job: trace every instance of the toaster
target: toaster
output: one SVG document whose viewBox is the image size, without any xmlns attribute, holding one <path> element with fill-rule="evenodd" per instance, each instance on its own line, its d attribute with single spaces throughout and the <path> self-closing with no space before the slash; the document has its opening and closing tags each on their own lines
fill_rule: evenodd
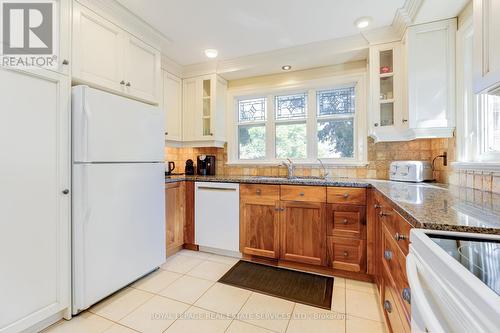
<svg viewBox="0 0 500 333">
<path fill-rule="evenodd" d="M 433 172 L 431 163 L 426 161 L 395 161 L 390 164 L 389 175 L 390 180 L 410 182 L 420 182 L 433 180 Z"/>
</svg>

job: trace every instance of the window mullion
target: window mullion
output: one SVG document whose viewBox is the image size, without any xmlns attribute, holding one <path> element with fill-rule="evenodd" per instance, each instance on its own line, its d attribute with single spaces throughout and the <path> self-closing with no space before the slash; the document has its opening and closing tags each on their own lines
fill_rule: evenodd
<svg viewBox="0 0 500 333">
<path fill-rule="evenodd" d="M 267 95 L 267 112 L 266 135 L 266 160 L 270 161 L 275 159 L 275 143 L 276 139 L 275 126 L 275 120 L 274 99 L 274 95 Z"/>
<path fill-rule="evenodd" d="M 316 90 L 308 90 L 307 121 L 307 158 L 312 161 L 317 159 L 317 120 L 316 113 L 317 115 L 316 96 Z"/>
</svg>

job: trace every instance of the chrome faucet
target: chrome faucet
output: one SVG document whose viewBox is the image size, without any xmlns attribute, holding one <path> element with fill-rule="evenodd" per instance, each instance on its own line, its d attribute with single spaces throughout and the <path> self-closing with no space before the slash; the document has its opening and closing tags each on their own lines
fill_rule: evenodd
<svg viewBox="0 0 500 333">
<path fill-rule="evenodd" d="M 319 159 L 317 159 L 320 164 L 320 165 L 323 170 L 323 177 L 321 178 L 326 179 L 329 174 L 326 170 L 326 168 L 324 164 L 321 159 L 317 158 Z"/>
<path fill-rule="evenodd" d="M 288 178 L 290 179 L 295 178 L 294 174 L 295 170 L 295 166 L 293 162 L 288 158 L 287 161 L 283 161 L 282 164 L 282 165 L 287 167 L 288 171 Z"/>
</svg>

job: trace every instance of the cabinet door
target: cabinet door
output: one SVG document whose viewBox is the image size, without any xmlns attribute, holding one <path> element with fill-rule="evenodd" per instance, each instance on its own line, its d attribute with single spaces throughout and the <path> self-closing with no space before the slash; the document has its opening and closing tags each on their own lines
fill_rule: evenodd
<svg viewBox="0 0 500 333">
<path fill-rule="evenodd" d="M 0 201 L 2 205 L 0 212 L 0 260 L 1 264 L 0 285 L 0 331 L 20 332 L 70 307 L 70 257 L 71 253 L 70 236 L 70 117 L 70 85 L 68 77 L 48 70 L 42 74 L 0 69 L 0 148 L 2 159 L 2 171 L 0 175 Z"/>
<path fill-rule="evenodd" d="M 163 73 L 163 105 L 165 112 L 165 126 L 166 132 L 165 134 L 166 140 L 177 141 L 182 141 L 182 80 L 179 78 L 165 71 Z"/>
<path fill-rule="evenodd" d="M 72 72 L 73 80 L 80 83 L 85 83 L 105 89 L 121 92 L 123 91 L 125 83 L 122 70 L 123 66 L 123 36 L 124 32 L 118 27 L 105 19 L 97 15 L 92 11 L 74 2 L 73 17 L 73 63 Z"/>
<path fill-rule="evenodd" d="M 497 19 L 500 14 L 500 2 L 496 0 L 474 0 L 473 14 L 474 16 L 474 92 L 479 93 L 499 85 L 500 83 L 500 37 L 500 21 Z"/>
<path fill-rule="evenodd" d="M 168 257 L 180 249 L 184 243 L 184 231 L 185 197 L 185 188 L 184 183 L 180 183 L 166 184 L 165 191 L 165 199 L 166 207 L 165 211 L 166 225 L 166 251 Z"/>
<path fill-rule="evenodd" d="M 188 79 L 184 80 L 183 85 L 183 137 L 184 141 L 192 141 L 196 140 L 196 135 L 198 128 L 201 130 L 197 116 L 200 103 L 199 99 L 200 95 L 198 92 L 198 88 L 199 84 L 197 79 Z"/>
<path fill-rule="evenodd" d="M 266 203 L 250 199 L 240 202 L 240 251 L 245 254 L 271 258 L 279 258 L 279 209 L 275 201 L 270 201 Z"/>
<path fill-rule="evenodd" d="M 138 39 L 132 36 L 127 35 L 124 47 L 125 71 L 124 75 L 125 79 L 125 92 L 130 95 L 138 99 L 155 104 L 159 104 L 159 99 L 161 92 L 161 56 L 159 51 Z"/>
<path fill-rule="evenodd" d="M 326 261 L 326 234 L 325 211 L 325 204 L 321 203 L 295 202 L 290 202 L 284 201 L 280 203 L 283 210 L 280 214 L 281 238 L 281 259 L 291 261 L 302 263 L 318 265 L 325 265 Z"/>
<path fill-rule="evenodd" d="M 408 102 L 409 124 L 410 128 L 421 129 L 454 127 L 455 97 L 455 49 L 456 19 L 447 20 L 412 26 L 408 28 L 407 42 L 408 46 Z"/>
</svg>

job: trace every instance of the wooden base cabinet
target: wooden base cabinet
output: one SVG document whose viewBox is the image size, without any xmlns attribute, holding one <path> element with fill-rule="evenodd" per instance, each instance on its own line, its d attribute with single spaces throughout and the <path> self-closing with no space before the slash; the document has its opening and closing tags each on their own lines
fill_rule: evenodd
<svg viewBox="0 0 500 333">
<path fill-rule="evenodd" d="M 302 202 L 290 201 L 291 202 L 283 201 L 281 204 L 280 221 L 281 231 L 281 259 L 289 261 L 315 265 L 326 265 L 326 243 L 325 204 L 321 203 Z"/>
<path fill-rule="evenodd" d="M 184 243 L 185 208 L 185 183 L 183 182 L 166 184 L 165 189 L 165 197 L 166 211 L 165 215 L 166 225 L 166 249 L 167 257 L 173 254 L 181 249 Z"/>
<path fill-rule="evenodd" d="M 279 194 L 279 185 L 268 185 L 264 186 L 256 185 L 240 185 L 240 251 L 245 254 L 275 259 L 279 257 Z"/>
</svg>

